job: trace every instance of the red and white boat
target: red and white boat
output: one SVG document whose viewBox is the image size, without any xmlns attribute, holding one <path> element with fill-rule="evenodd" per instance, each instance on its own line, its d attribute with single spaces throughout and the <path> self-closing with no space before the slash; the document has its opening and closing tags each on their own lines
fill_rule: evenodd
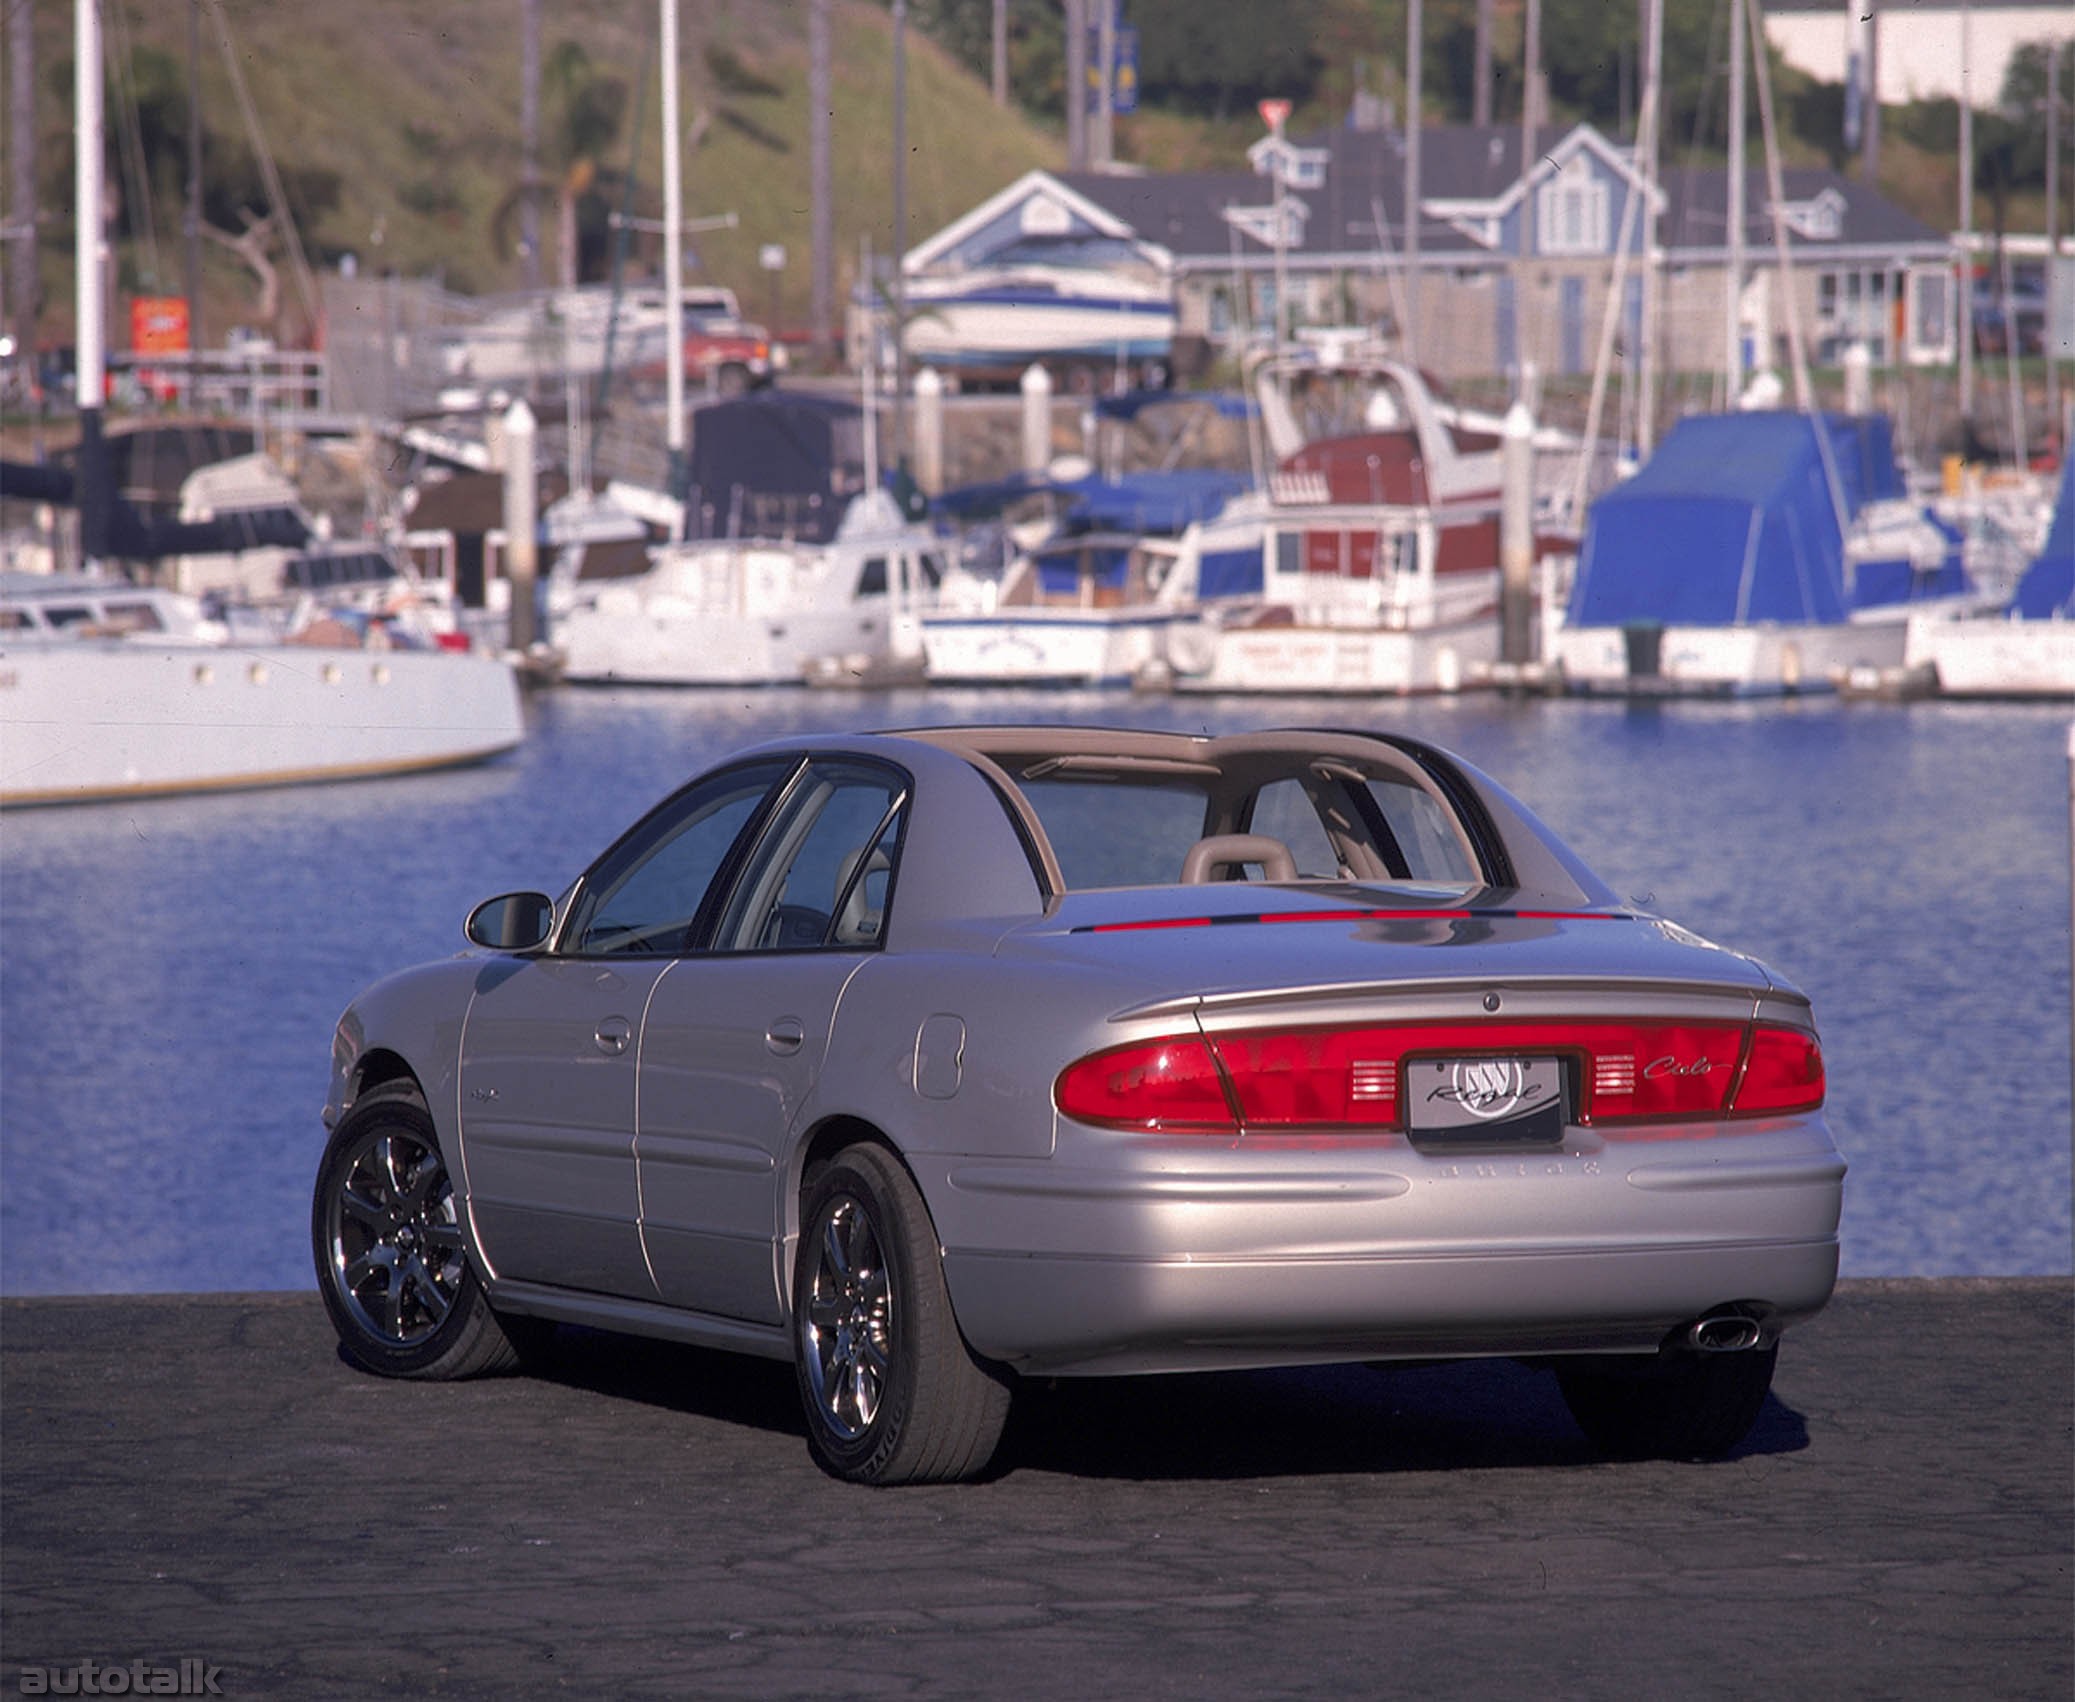
<svg viewBox="0 0 2075 1702">
<path fill-rule="evenodd" d="M 1263 595 L 1170 629 L 1165 647 L 1166 685 L 1186 693 L 1450 693 L 1486 678 L 1499 655 L 1500 436 L 1452 413 L 1417 369 L 1391 358 L 1284 357 L 1265 364 L 1257 381 L 1265 443 L 1276 462 L 1266 482 Z"/>
</svg>

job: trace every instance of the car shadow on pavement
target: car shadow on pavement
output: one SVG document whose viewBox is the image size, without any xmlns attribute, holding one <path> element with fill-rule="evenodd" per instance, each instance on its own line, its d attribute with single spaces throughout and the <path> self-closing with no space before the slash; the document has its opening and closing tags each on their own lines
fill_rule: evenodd
<svg viewBox="0 0 2075 1702">
<path fill-rule="evenodd" d="M 1205 1480 L 1596 1464 L 1603 1459 L 1572 1422 L 1552 1374 L 1509 1360 L 1481 1360 L 1414 1366 L 1357 1364 L 1268 1371 L 1023 1381 L 999 1452 L 987 1474 L 992 1479 L 1030 1470 L 1096 1478 Z M 805 1437 L 793 1373 L 777 1362 L 563 1325 L 528 1361 L 525 1373 L 563 1386 L 789 1437 Z M 1773 1394 L 1730 1461 L 1799 1452 L 1810 1446 L 1804 1417 Z"/>
</svg>

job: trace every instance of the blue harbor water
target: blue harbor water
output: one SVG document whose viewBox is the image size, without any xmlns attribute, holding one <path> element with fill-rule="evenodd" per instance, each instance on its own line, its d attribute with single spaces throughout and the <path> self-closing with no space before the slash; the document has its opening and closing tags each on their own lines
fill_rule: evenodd
<svg viewBox="0 0 2075 1702">
<path fill-rule="evenodd" d="M 333 1021 L 358 988 L 389 970 L 460 948 L 460 921 L 475 899 L 520 886 L 557 890 L 641 810 L 705 762 L 749 741 L 796 730 L 1027 719 L 1230 729 L 1274 724 L 1395 726 L 1454 748 L 1510 785 L 1615 886 L 1712 939 L 1759 955 L 1811 993 L 1824 1035 L 1833 1125 L 1851 1162 L 1842 1245 L 1846 1275 L 2033 1275 L 2070 1271 L 2070 876 L 2066 709 L 1943 704 L 1631 705 L 1560 701 L 1176 701 L 1118 696 L 903 693 L 863 697 L 788 691 L 758 694 L 550 693 L 533 702 L 531 742 L 506 762 L 458 774 L 237 796 L 12 814 L 0 819 L 0 1293 L 289 1289 L 310 1283 L 307 1225 Z"/>
</svg>

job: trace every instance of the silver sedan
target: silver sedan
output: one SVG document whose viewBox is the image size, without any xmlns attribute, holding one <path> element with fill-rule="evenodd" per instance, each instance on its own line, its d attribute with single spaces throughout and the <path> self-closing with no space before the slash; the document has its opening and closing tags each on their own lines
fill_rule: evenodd
<svg viewBox="0 0 2075 1702">
<path fill-rule="evenodd" d="M 494 897 L 467 919 L 473 951 L 392 976 L 358 997 L 337 1026 L 312 1229 L 319 1287 L 348 1355 L 384 1375 L 445 1379 L 504 1367 L 557 1320 L 791 1360 L 815 1457 L 837 1476 L 877 1484 L 972 1477 L 993 1455 L 1019 1378 L 1503 1355 L 1550 1367 L 1586 1435 L 1611 1454 L 1718 1455 L 1743 1439 L 1767 1398 L 1780 1332 L 1821 1308 L 1835 1285 L 1843 1164 L 1824 1119 L 1824 1061 L 1807 999 L 1759 963 L 1623 904 L 1501 785 L 1436 747 L 1395 735 L 1289 729 L 1214 737 L 1062 727 L 991 726 L 782 741 L 748 750 L 668 796 L 563 891 Z"/>
</svg>

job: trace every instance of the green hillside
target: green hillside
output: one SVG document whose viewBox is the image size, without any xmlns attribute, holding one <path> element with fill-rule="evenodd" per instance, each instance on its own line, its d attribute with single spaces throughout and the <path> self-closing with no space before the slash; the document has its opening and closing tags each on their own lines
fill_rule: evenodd
<svg viewBox="0 0 2075 1702">
<path fill-rule="evenodd" d="M 277 164 L 313 266 L 337 265 L 349 253 L 361 270 L 438 277 L 465 294 L 521 287 L 516 196 L 521 177 L 519 0 L 222 0 L 221 10 L 267 147 Z M 703 278 L 735 287 L 759 315 L 773 313 L 773 277 L 757 266 L 763 244 L 784 246 L 774 317 L 797 327 L 808 317 L 810 205 L 808 50 L 800 0 L 709 0 L 681 8 L 680 51 L 687 219 L 735 213 L 739 225 L 690 237 Z M 542 9 L 542 176 L 579 184 L 587 278 L 604 276 L 613 241 L 606 220 L 633 165 L 638 217 L 660 214 L 661 122 L 654 0 L 547 0 Z M 106 0 L 111 188 L 121 199 L 120 290 L 182 293 L 189 7 L 166 0 Z M 1032 167 L 1063 161 L 1063 139 L 991 100 L 984 86 L 913 28 L 907 34 L 907 235 L 917 241 Z M 893 247 L 892 30 L 886 9 L 860 0 L 836 0 L 833 10 L 832 202 L 838 299 L 848 286 L 864 240 L 882 255 Z M 71 339 L 72 8 L 58 0 L 35 0 L 43 342 Z M 241 207 L 263 210 L 264 198 L 213 9 L 203 5 L 199 81 L 209 222 L 238 234 Z M 232 323 L 256 324 L 254 274 L 220 243 L 204 242 L 205 321 L 213 341 Z M 301 317 L 287 257 L 278 248 L 284 337 L 296 337 Z M 543 281 L 555 281 L 555 208 L 542 210 Z M 640 235 L 634 269 L 654 269 L 661 238 Z"/>
</svg>

